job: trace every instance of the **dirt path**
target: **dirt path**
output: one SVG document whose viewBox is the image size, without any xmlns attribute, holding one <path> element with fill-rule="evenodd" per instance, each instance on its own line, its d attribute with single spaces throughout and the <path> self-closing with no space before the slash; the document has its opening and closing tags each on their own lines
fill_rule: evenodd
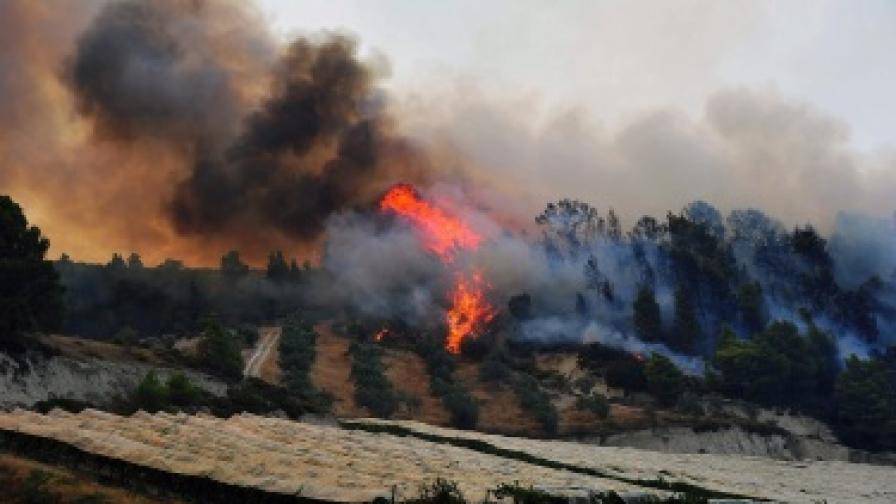
<svg viewBox="0 0 896 504">
<path fill-rule="evenodd" d="M 262 374 L 263 369 L 271 366 L 267 362 L 272 359 L 276 359 L 279 342 L 282 328 L 278 327 L 259 327 L 259 338 L 255 348 L 251 356 L 247 360 L 243 374 L 248 377 L 265 378 Z"/>
<path fill-rule="evenodd" d="M 334 398 L 333 413 L 340 417 L 355 417 L 370 416 L 365 408 L 356 405 L 354 398 L 354 383 L 351 377 L 351 358 L 349 354 L 349 340 L 335 334 L 329 323 L 321 323 L 314 327 L 318 335 L 316 346 L 316 358 L 311 370 L 311 378 L 316 387 L 332 394 Z"/>
</svg>

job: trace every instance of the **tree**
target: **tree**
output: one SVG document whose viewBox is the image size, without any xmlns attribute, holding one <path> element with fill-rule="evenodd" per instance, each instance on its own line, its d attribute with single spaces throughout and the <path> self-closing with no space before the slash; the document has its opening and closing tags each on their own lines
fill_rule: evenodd
<svg viewBox="0 0 896 504">
<path fill-rule="evenodd" d="M 113 253 L 111 260 L 106 264 L 106 270 L 114 274 L 121 274 L 126 271 L 127 265 L 121 255 L 117 253 Z"/>
<path fill-rule="evenodd" d="M 633 320 L 636 332 L 641 339 L 645 341 L 657 341 L 662 339 L 662 323 L 659 304 L 656 301 L 653 290 L 646 286 L 641 286 L 633 305 Z"/>
<path fill-rule="evenodd" d="M 762 290 L 761 285 L 757 282 L 750 282 L 741 285 L 737 292 L 737 302 L 740 319 L 745 329 L 752 334 L 762 330 L 764 323 Z"/>
<path fill-rule="evenodd" d="M 221 258 L 221 264 L 220 269 L 222 274 L 229 279 L 236 279 L 241 277 L 248 273 L 249 269 L 248 265 L 242 262 L 238 251 L 232 249 Z"/>
<path fill-rule="evenodd" d="M 244 364 L 240 350 L 241 346 L 238 339 L 217 322 L 212 320 L 207 323 L 198 347 L 198 354 L 202 365 L 224 377 L 231 378 L 241 378 Z"/>
<path fill-rule="evenodd" d="M 168 392 L 166 388 L 159 379 L 155 371 L 150 370 L 138 386 L 134 394 L 134 398 L 137 408 L 152 413 L 165 409 L 168 404 Z"/>
<path fill-rule="evenodd" d="M 268 279 L 278 283 L 287 280 L 290 273 L 290 269 L 281 251 L 278 250 L 269 254 L 269 258 L 266 273 Z"/>
<path fill-rule="evenodd" d="M 647 362 L 645 366 L 644 371 L 647 382 L 647 388 L 650 393 L 655 396 L 662 406 L 673 406 L 685 388 L 685 376 L 668 358 L 658 353 L 654 353 Z"/>
<path fill-rule="evenodd" d="M 134 271 L 143 271 L 144 265 L 139 255 L 135 253 L 131 253 L 127 260 L 127 266 L 129 270 Z"/>
<path fill-rule="evenodd" d="M 694 352 L 701 334 L 701 329 L 695 313 L 693 305 L 689 294 L 684 288 L 679 287 L 675 292 L 674 307 L 675 307 L 672 338 L 669 345 L 678 350 L 688 353 Z"/>
<path fill-rule="evenodd" d="M 851 440 L 873 448 L 893 448 L 896 441 L 896 393 L 890 383 L 886 367 L 878 360 L 862 360 L 852 355 L 846 362 L 846 367 L 836 380 L 835 397 L 838 425 L 845 435 Z"/>
<path fill-rule="evenodd" d="M 29 226 L 20 206 L 7 196 L 0 196 L 0 341 L 5 341 L 31 331 L 54 330 L 61 325 L 63 314 L 62 287 L 59 281 L 59 276 L 51 261 L 44 259 L 50 243 L 36 226 Z"/>
</svg>

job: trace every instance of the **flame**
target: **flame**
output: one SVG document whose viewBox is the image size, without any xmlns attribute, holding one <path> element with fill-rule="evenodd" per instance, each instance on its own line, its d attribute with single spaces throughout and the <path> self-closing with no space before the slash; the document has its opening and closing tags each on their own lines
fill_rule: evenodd
<svg viewBox="0 0 896 504">
<path fill-rule="evenodd" d="M 388 333 L 389 332 L 387 328 L 383 328 L 377 332 L 373 337 L 374 341 L 377 342 L 381 342 Z"/>
<path fill-rule="evenodd" d="M 445 262 L 452 262 L 456 249 L 463 249 L 470 250 L 478 248 L 482 240 L 481 236 L 468 227 L 463 221 L 456 217 L 420 198 L 412 186 L 405 184 L 399 184 L 392 187 L 380 202 L 380 210 L 385 211 L 390 211 L 398 215 L 412 224 L 421 236 L 425 248 L 437 255 Z"/>
<path fill-rule="evenodd" d="M 392 187 L 382 199 L 379 206 L 381 211 L 394 213 L 411 224 L 418 233 L 424 247 L 437 256 L 447 265 L 453 265 L 455 254 L 460 250 L 476 250 L 480 245 L 483 238 L 459 218 L 421 198 L 412 186 L 405 184 L 399 184 Z M 452 353 L 459 353 L 462 340 L 479 330 L 495 316 L 496 311 L 486 300 L 485 293 L 488 286 L 478 271 L 469 276 L 458 270 L 455 274 L 455 283 L 449 295 L 452 305 L 446 315 L 448 330 L 446 349 Z"/>
<path fill-rule="evenodd" d="M 458 275 L 451 295 L 452 305 L 447 314 L 448 334 L 445 348 L 451 353 L 459 353 L 462 340 L 480 329 L 492 319 L 496 313 L 494 309 L 487 301 L 484 294 L 486 286 L 482 279 L 481 274 L 477 272 L 472 275 L 469 280 L 463 276 Z"/>
</svg>

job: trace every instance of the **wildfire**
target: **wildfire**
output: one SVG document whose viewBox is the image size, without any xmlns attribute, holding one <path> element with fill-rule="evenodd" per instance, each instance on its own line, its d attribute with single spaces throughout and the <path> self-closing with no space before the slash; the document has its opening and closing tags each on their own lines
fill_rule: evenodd
<svg viewBox="0 0 896 504">
<path fill-rule="evenodd" d="M 439 208 L 420 198 L 412 186 L 405 184 L 399 184 L 392 187 L 380 202 L 380 210 L 385 211 L 390 211 L 409 221 L 420 234 L 425 248 L 437 255 L 445 262 L 452 262 L 456 249 L 465 249 L 469 250 L 478 248 L 482 240 L 481 236 L 469 228 L 463 221 Z"/>
<path fill-rule="evenodd" d="M 447 314 L 448 334 L 445 348 L 452 353 L 459 353 L 462 340 L 488 322 L 495 316 L 495 310 L 484 297 L 485 285 L 479 273 L 475 273 L 468 279 L 462 276 L 458 275 L 451 297 L 452 305 Z"/>
<path fill-rule="evenodd" d="M 380 211 L 394 213 L 410 223 L 417 231 L 425 248 L 436 255 L 447 265 L 452 265 L 457 250 L 474 250 L 480 246 L 483 238 L 459 218 L 421 198 L 411 185 L 399 184 L 391 188 L 380 202 Z M 487 284 L 482 278 L 481 273 L 466 274 L 456 270 L 454 286 L 449 294 L 452 305 L 446 315 L 448 330 L 446 349 L 452 353 L 459 353 L 461 342 L 495 317 L 496 311 L 485 298 Z"/>
<path fill-rule="evenodd" d="M 383 328 L 377 332 L 373 337 L 374 341 L 377 342 L 382 342 L 385 337 L 388 333 L 389 332 L 387 328 Z"/>
</svg>

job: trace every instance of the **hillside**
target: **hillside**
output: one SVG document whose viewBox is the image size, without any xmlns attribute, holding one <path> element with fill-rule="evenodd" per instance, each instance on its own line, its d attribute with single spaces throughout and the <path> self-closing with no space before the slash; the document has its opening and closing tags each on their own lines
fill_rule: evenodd
<svg viewBox="0 0 896 504">
<path fill-rule="evenodd" d="M 0 415 L 0 430 L 7 433 L 20 433 L 60 441 L 82 451 L 182 475 L 206 477 L 221 482 L 283 494 L 299 494 L 307 498 L 343 502 L 368 500 L 395 492 L 398 498 L 413 497 L 422 483 L 441 477 L 456 481 L 465 495 L 476 499 L 503 482 L 533 485 L 564 495 L 613 489 L 625 494 L 665 494 L 661 486 L 676 483 L 696 491 L 799 503 L 886 503 L 896 498 L 896 483 L 892 469 L 867 465 L 830 462 L 799 463 L 773 462 L 758 458 L 705 455 L 667 455 L 637 450 L 486 435 L 432 427 L 412 422 L 365 421 L 348 425 L 351 429 L 242 414 L 226 420 L 203 416 L 140 413 L 128 418 L 90 410 L 75 415 L 56 410 L 47 416 L 20 410 Z M 463 446 L 461 440 L 476 440 Z"/>
</svg>

